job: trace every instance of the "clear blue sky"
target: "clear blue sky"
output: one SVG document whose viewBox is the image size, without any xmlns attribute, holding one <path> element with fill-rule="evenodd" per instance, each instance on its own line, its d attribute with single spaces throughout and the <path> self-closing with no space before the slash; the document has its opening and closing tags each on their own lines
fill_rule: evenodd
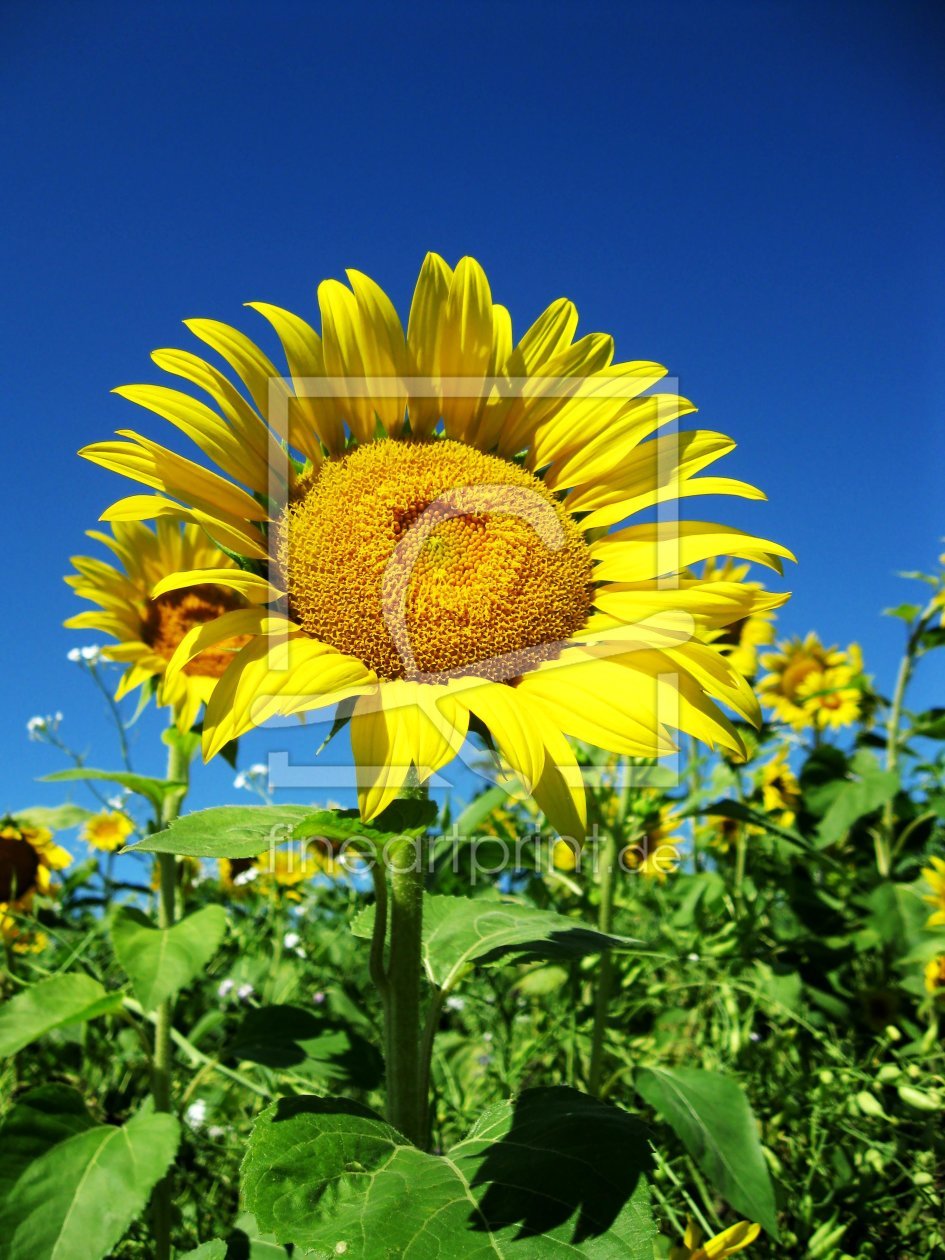
<svg viewBox="0 0 945 1260">
<path fill-rule="evenodd" d="M 945 205 L 945 8 L 937 4 L 810 3 L 333 5 L 309 3 L 83 4 L 4 0 L 0 29 L 3 424 L 7 584 L 3 618 L 4 808 L 62 796 L 29 780 L 60 763 L 24 735 L 29 715 L 63 709 L 67 737 L 114 765 L 99 700 L 65 652 L 85 638 L 60 627 L 76 606 L 60 577 L 101 509 L 128 484 L 75 458 L 75 450 L 140 416 L 109 389 L 156 376 L 147 356 L 153 347 L 188 344 L 181 318 L 198 315 L 263 326 L 241 303 L 258 298 L 311 314 L 318 280 L 355 265 L 383 284 L 404 311 L 425 250 L 478 256 L 520 330 L 556 295 L 576 301 L 584 329 L 614 332 L 619 356 L 663 361 L 700 408 L 700 421 L 740 442 L 724 471 L 764 486 L 771 503 L 716 507 L 716 516 L 792 545 L 800 558 L 782 628 L 863 644 L 869 668 L 888 692 L 901 634 L 880 608 L 913 596 L 895 570 L 935 566 L 942 533 Z M 200 804 L 224 798 L 232 772 L 211 767 L 195 795 Z M 932 660 L 916 687 L 931 701 L 945 674 Z M 154 749 L 140 748 L 139 769 L 160 769 Z M 260 756 L 266 736 L 247 739 L 244 761 Z"/>
</svg>

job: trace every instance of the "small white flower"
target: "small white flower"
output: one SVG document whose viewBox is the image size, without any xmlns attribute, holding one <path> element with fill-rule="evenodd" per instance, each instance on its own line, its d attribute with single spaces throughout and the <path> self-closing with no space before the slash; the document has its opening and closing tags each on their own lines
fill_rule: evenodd
<svg viewBox="0 0 945 1260">
<path fill-rule="evenodd" d="M 326 999 L 325 993 L 321 991 L 316 991 L 313 995 L 313 1000 L 314 1004 L 319 1005 L 323 1004 Z"/>
<path fill-rule="evenodd" d="M 125 790 L 111 797 L 107 798 L 107 803 L 110 808 L 114 810 L 123 810 L 127 797 L 130 793 L 126 790 Z"/>
<path fill-rule="evenodd" d="M 185 1109 L 184 1116 L 185 1123 L 192 1129 L 199 1129 L 204 1124 L 208 1109 L 206 1100 L 202 1099 L 197 1099 Z"/>
<path fill-rule="evenodd" d="M 246 1001 L 251 997 L 252 997 L 255 991 L 252 985 L 248 983 L 243 983 L 236 989 L 236 996 L 239 1001 Z"/>
<path fill-rule="evenodd" d="M 78 663 L 82 659 L 80 649 L 76 647 L 70 649 L 67 653 L 67 661 L 74 663 Z"/>
<path fill-rule="evenodd" d="M 56 735 L 63 718 L 63 714 L 60 710 L 54 714 L 42 716 L 36 715 L 28 720 L 27 725 L 28 736 L 32 740 L 42 742 Z"/>
<path fill-rule="evenodd" d="M 222 1138 L 226 1135 L 226 1130 L 224 1127 L 217 1125 L 211 1125 L 206 1128 L 206 1136 L 212 1140 L 218 1140 Z"/>
<path fill-rule="evenodd" d="M 258 877 L 258 870 L 254 867 L 250 867 L 245 870 L 234 877 L 232 882 L 236 886 L 242 886 L 250 883 Z"/>
<path fill-rule="evenodd" d="M 462 1011 L 465 1007 L 466 1003 L 464 998 L 456 995 L 451 995 L 446 998 L 445 1005 L 447 1009 L 455 1011 Z"/>
<path fill-rule="evenodd" d="M 239 790 L 243 789 L 254 790 L 262 786 L 268 786 L 269 773 L 268 766 L 262 763 L 253 763 L 248 769 L 238 772 L 233 781 L 234 788 Z"/>
<path fill-rule="evenodd" d="M 219 984 L 217 991 L 219 997 L 224 999 L 231 993 L 234 988 L 235 982 L 230 978 L 226 978 Z"/>
<path fill-rule="evenodd" d="M 26 724 L 29 737 L 32 740 L 39 740 L 45 732 L 47 723 L 44 717 L 38 715 L 30 718 Z"/>
<path fill-rule="evenodd" d="M 238 790 L 244 789 L 247 785 L 247 777 L 245 772 L 241 771 L 235 775 L 233 782 L 233 787 Z"/>
<path fill-rule="evenodd" d="M 688 961 L 693 962 L 699 962 L 700 958 L 699 953 L 688 953 L 687 957 Z"/>
<path fill-rule="evenodd" d="M 299 945 L 301 938 L 299 934 L 295 932 L 288 932 L 284 935 L 283 944 L 286 949 L 294 949 Z"/>
<path fill-rule="evenodd" d="M 67 658 L 70 662 L 77 663 L 83 662 L 93 664 L 102 659 L 102 648 L 98 645 L 88 645 L 82 647 L 72 648 L 67 653 Z"/>
</svg>

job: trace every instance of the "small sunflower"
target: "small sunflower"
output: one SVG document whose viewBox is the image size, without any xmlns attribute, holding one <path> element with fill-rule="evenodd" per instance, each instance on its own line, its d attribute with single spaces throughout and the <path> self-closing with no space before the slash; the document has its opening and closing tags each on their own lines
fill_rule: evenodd
<svg viewBox="0 0 945 1260">
<path fill-rule="evenodd" d="M 114 811 L 100 813 L 87 821 L 82 832 L 82 837 L 91 847 L 106 852 L 114 852 L 122 847 L 135 829 L 134 823 L 122 812 Z"/>
<path fill-rule="evenodd" d="M 251 303 L 282 340 L 287 375 L 240 331 L 209 319 L 187 320 L 188 329 L 235 370 L 253 405 L 218 369 L 189 351 L 157 350 L 155 364 L 203 391 L 212 405 L 165 386 L 131 385 L 116 392 L 175 424 L 223 476 L 131 431 L 83 450 L 83 456 L 159 492 L 121 500 L 103 515 L 113 521 L 173 515 L 199 524 L 245 567 L 180 566 L 149 593 L 155 600 L 214 581 L 246 603 L 187 633 L 165 669 L 169 688 L 201 653 L 248 635 L 208 702 L 203 735 L 205 758 L 265 720 L 340 703 L 349 723 L 363 819 L 370 821 L 399 793 L 414 770 L 421 783 L 457 755 L 471 727 L 490 736 L 558 831 L 583 836 L 587 822 L 582 777 L 567 736 L 624 755 L 652 757 L 675 751 L 672 729 L 739 753 L 740 737 L 718 702 L 752 723 L 761 719 L 751 687 L 705 635 L 785 601 L 744 583 L 691 577 L 691 567 L 723 554 L 780 568 L 786 548 L 720 525 L 676 521 L 611 527 L 659 504 L 701 494 L 764 497 L 742 481 L 697 475 L 734 447 L 730 439 L 707 430 L 653 437 L 663 425 L 695 410 L 684 397 L 648 392 L 666 373 L 657 363 L 613 361 L 613 340 L 597 332 L 575 340 L 577 313 L 570 300 L 554 301 L 516 343 L 508 310 L 495 302 L 480 264 L 466 257 L 454 269 L 431 253 L 421 269 L 405 332 L 388 296 L 360 271 L 320 284 L 321 335 L 301 317 L 266 303 Z"/>
<path fill-rule="evenodd" d="M 247 894 L 258 873 L 258 869 L 254 858 L 229 859 L 218 859 L 219 878 L 222 890 L 230 896 L 238 898 Z"/>
<path fill-rule="evenodd" d="M 253 885 L 269 895 L 284 895 L 291 900 L 301 900 L 299 885 L 319 875 L 335 876 L 344 868 L 336 859 L 338 846 L 330 842 L 313 839 L 298 847 L 292 844 L 281 845 L 261 854 L 255 859 L 254 864 L 258 873 Z"/>
<path fill-rule="evenodd" d="M 773 711 L 776 717 L 798 730 L 846 725 L 856 720 L 860 712 L 863 691 L 857 684 L 862 671 L 862 659 L 859 648 L 854 644 L 844 651 L 835 647 L 826 648 L 812 631 L 802 640 L 796 637 L 778 644 L 776 651 L 761 657 L 761 665 L 769 671 L 757 684 L 760 697 Z"/>
<path fill-rule="evenodd" d="M 762 768 L 761 784 L 764 810 L 768 813 L 779 816 L 778 820 L 783 827 L 790 827 L 794 823 L 801 800 L 800 785 L 788 763 L 788 747 L 782 747 L 770 761 Z"/>
<path fill-rule="evenodd" d="M 758 673 L 759 649 L 768 646 L 775 641 L 774 608 L 761 606 L 757 610 L 746 617 L 726 625 L 723 629 L 711 632 L 708 637 L 725 655 L 730 663 L 740 674 L 750 679 Z M 720 565 L 709 559 L 702 570 L 702 581 L 731 582 L 741 584 L 761 592 L 766 588 L 758 581 L 746 581 L 750 565 L 737 565 L 729 559 Z"/>
<path fill-rule="evenodd" d="M 690 1220 L 687 1225 L 683 1245 L 671 1247 L 669 1260 L 722 1260 L 741 1251 L 757 1239 L 761 1229 L 758 1224 L 742 1221 L 701 1244 L 701 1230 Z"/>
<path fill-rule="evenodd" d="M 945 954 L 935 956 L 929 960 L 924 969 L 924 985 L 927 992 L 934 996 L 945 995 Z"/>
<path fill-rule="evenodd" d="M 119 699 L 151 679 L 158 681 L 157 703 L 172 707 L 179 729 L 188 731 L 236 652 L 249 641 L 247 635 L 236 635 L 214 644 L 212 649 L 198 653 L 180 670 L 169 675 L 167 665 L 187 633 L 229 612 L 247 609 L 248 604 L 239 591 L 239 571 L 235 562 L 212 543 L 198 525 L 162 517 L 153 530 L 140 521 L 117 519 L 112 523 L 112 536 L 100 531 L 89 531 L 89 536 L 110 548 L 120 562 L 120 569 L 92 557 L 72 557 L 75 573 L 65 578 L 77 595 L 99 605 L 99 609 L 82 612 L 65 621 L 67 627 L 110 634 L 119 641 L 102 649 L 105 657 L 126 666 L 115 695 Z M 182 570 L 202 570 L 204 580 L 152 597 L 153 588 L 163 579 Z M 222 586 L 213 581 L 219 570 L 228 576 Z"/>
<path fill-rule="evenodd" d="M 741 820 L 720 815 L 709 815 L 699 831 L 700 842 L 707 844 L 721 854 L 726 854 L 736 845 L 741 836 L 747 837 L 764 834 L 763 828 L 753 824 L 746 823 Z"/>
<path fill-rule="evenodd" d="M 648 814 L 642 822 L 641 833 L 633 844 L 628 846 L 622 851 L 620 859 L 623 868 L 663 883 L 668 875 L 677 869 L 679 857 L 679 848 L 684 842 L 684 837 L 677 829 L 680 824 L 679 812 L 670 804 L 665 804 Z"/>
<path fill-rule="evenodd" d="M 21 916 L 31 909 L 36 894 L 47 894 L 52 890 L 51 873 L 66 868 L 72 860 L 68 851 L 54 843 L 52 833 L 46 828 L 32 826 L 9 816 L 0 821 L 0 936 L 17 952 L 26 952 L 43 947 L 46 937 L 23 927 Z"/>
<path fill-rule="evenodd" d="M 923 868 L 922 873 L 931 890 L 931 894 L 925 895 L 922 899 L 935 908 L 928 920 L 928 927 L 945 925 L 945 859 L 933 855 L 930 859 L 931 867 Z"/>
</svg>

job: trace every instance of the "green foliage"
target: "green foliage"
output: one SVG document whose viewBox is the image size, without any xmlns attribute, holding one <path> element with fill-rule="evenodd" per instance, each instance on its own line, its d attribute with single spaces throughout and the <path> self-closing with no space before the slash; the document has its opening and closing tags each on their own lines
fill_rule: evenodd
<svg viewBox="0 0 945 1260">
<path fill-rule="evenodd" d="M 105 781 L 115 783 L 142 797 L 159 809 L 168 796 L 181 795 L 185 790 L 186 785 L 181 782 L 155 778 L 122 771 L 106 771 L 83 766 L 55 772 L 42 777 L 41 781 L 48 782 L 77 781 Z"/>
<path fill-rule="evenodd" d="M 135 1217 L 144 1210 L 150 1192 L 173 1160 L 179 1141 L 179 1125 L 172 1116 L 141 1113 L 121 1126 L 95 1124 L 81 1109 L 81 1099 L 48 1090 L 23 1098 L 6 1117 L 0 1130 L 5 1192 L 0 1205 L 0 1256 L 7 1260 L 99 1260 L 109 1254 Z"/>
<path fill-rule="evenodd" d="M 0 1009 L 0 1055 L 11 1055 L 45 1034 L 62 1026 L 85 1021 L 113 1011 L 121 1004 L 121 995 L 107 992 L 100 982 L 85 974 L 74 973 L 56 976 L 43 980 L 13 996 Z"/>
<path fill-rule="evenodd" d="M 640 1070 L 635 1081 L 637 1091 L 670 1125 L 715 1188 L 742 1215 L 759 1224 L 776 1239 L 777 1231 L 774 1191 L 758 1138 L 758 1126 L 745 1095 L 738 1083 L 718 1073 L 695 1068 L 654 1068 Z"/>
<path fill-rule="evenodd" d="M 464 1140 L 441 1156 L 419 1152 L 376 1114 L 347 1100 L 300 1097 L 281 1100 L 258 1118 L 243 1165 L 243 1188 L 247 1203 L 261 1224 L 281 1241 L 362 1260 L 381 1255 L 503 1256 L 531 1260 L 574 1252 L 591 1257 L 627 1256 L 650 1260 L 654 1233 L 647 1182 L 649 1167 L 645 1130 L 634 1118 L 571 1089 L 537 1089 L 489 1108 Z"/>
<path fill-rule="evenodd" d="M 196 977 L 218 950 L 226 930 L 226 915 L 221 906 L 205 906 L 167 928 L 158 928 L 147 916 L 137 909 L 125 907 L 116 912 L 111 921 L 111 937 L 117 960 L 130 979 L 135 997 L 146 1011 L 152 1011 Z"/>
</svg>

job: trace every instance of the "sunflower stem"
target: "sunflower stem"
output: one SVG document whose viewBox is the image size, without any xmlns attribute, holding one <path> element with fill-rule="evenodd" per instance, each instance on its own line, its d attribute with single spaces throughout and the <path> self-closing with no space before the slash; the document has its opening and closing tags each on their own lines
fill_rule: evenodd
<svg viewBox="0 0 945 1260">
<path fill-rule="evenodd" d="M 169 1113 L 171 1109 L 173 1012 L 172 1001 L 166 1000 L 158 1005 L 155 1015 L 154 1047 L 152 1061 L 152 1094 L 156 1111 Z M 171 1253 L 171 1222 L 172 1188 L 169 1172 L 154 1188 L 152 1203 L 155 1260 L 169 1260 Z M 157 857 L 159 880 L 158 907 L 158 927 L 168 930 L 175 922 L 176 880 L 176 861 L 173 854 L 158 853 Z M 171 739 L 169 746 L 166 779 L 187 784 L 189 780 L 189 757 L 178 740 Z M 186 789 L 182 792 L 171 792 L 165 796 L 160 812 L 160 826 L 165 829 L 179 816 Z"/>
<path fill-rule="evenodd" d="M 606 948 L 601 957 L 596 990 L 591 1050 L 588 1074 L 588 1092 L 593 1095 L 599 1094 L 602 1077 L 604 1042 L 614 971 L 614 963 L 611 951 Z M 598 930 L 608 936 L 612 930 L 616 871 L 619 845 L 616 828 L 611 827 L 606 833 L 601 853 L 600 896 L 598 911 Z"/>
<path fill-rule="evenodd" d="M 424 1095 L 421 1038 L 422 903 L 425 879 L 422 840 L 404 836 L 390 845 L 386 858 L 390 881 L 389 917 L 390 944 L 384 991 L 386 1046 L 387 1112 L 389 1122 L 418 1147 L 425 1148 L 428 1141 L 427 1099 Z"/>
</svg>

